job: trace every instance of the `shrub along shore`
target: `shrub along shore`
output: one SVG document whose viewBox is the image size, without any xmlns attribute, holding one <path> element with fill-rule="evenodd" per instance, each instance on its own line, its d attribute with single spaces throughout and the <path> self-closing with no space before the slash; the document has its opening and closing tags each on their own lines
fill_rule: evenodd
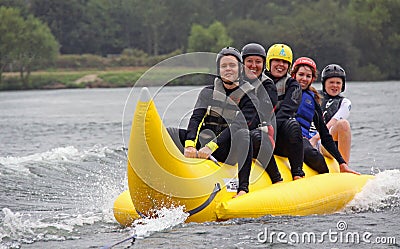
<svg viewBox="0 0 400 249">
<path fill-rule="evenodd" d="M 27 85 L 23 84 L 18 73 L 4 73 L 2 81 L 0 85 L 0 90 L 20 90 L 43 89 L 56 89 L 79 88 L 97 88 L 104 87 L 102 88 L 119 87 L 129 87 L 133 85 L 148 68 L 139 67 L 137 68 L 123 68 L 99 70 L 82 70 L 74 71 L 70 70 L 62 71 L 44 71 L 32 72 L 30 76 L 30 83 Z"/>
<path fill-rule="evenodd" d="M 19 90 L 42 89 L 86 88 L 111 87 L 131 87 L 142 75 L 148 69 L 159 62 L 176 55 L 181 54 L 181 51 L 175 51 L 169 54 L 157 56 L 150 56 L 140 51 L 127 49 L 120 55 L 105 57 L 90 54 L 76 55 L 61 55 L 57 56 L 56 60 L 48 64 L 32 65 L 32 70 L 29 74 L 27 82 L 23 81 L 16 65 L 9 65 L 3 69 L 0 82 L 0 90 Z M 24 75 L 28 72 L 24 70 Z"/>
<path fill-rule="evenodd" d="M 108 88 L 133 87 L 143 74 L 147 71 L 147 67 L 127 67 L 123 68 L 113 68 L 101 70 L 81 70 L 75 71 L 71 70 L 47 71 L 42 71 L 32 72 L 30 76 L 30 83 L 27 85 L 22 83 L 18 73 L 4 73 L 2 81 L 0 84 L 0 90 L 4 91 L 11 90 L 32 90 L 55 89 L 91 88 Z M 183 85 L 200 85 L 209 84 L 214 76 L 202 73 L 186 74 L 189 72 L 187 68 L 171 68 L 157 74 L 146 75 L 146 80 L 142 80 L 141 83 L 147 86 L 166 84 L 170 86 Z M 174 75 L 183 75 L 175 79 Z M 164 79 L 173 79 L 168 82 Z"/>
</svg>

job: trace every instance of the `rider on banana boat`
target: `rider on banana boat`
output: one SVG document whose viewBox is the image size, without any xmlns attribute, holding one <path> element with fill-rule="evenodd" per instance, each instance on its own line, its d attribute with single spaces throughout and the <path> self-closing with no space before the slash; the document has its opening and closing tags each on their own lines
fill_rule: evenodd
<svg viewBox="0 0 400 249">
<path fill-rule="evenodd" d="M 324 147 L 336 160 L 339 163 L 341 172 L 346 172 L 357 173 L 349 169 L 346 162 L 343 158 L 325 124 L 322 111 L 320 105 L 320 96 L 316 89 L 310 85 L 316 80 L 318 71 L 315 62 L 311 58 L 305 57 L 299 57 L 294 63 L 291 73 L 292 77 L 298 81 L 302 88 L 302 101 L 298 109 L 296 116 L 297 121 L 300 123 L 302 129 L 304 150 L 304 162 L 319 173 L 328 173 L 329 171 L 324 157 L 317 148 L 313 147 L 310 141 L 315 135 L 317 130 L 321 139 L 321 142 Z"/>
<path fill-rule="evenodd" d="M 239 180 L 236 197 L 243 195 L 249 192 L 249 178 L 251 169 L 253 150 L 252 142 L 250 138 L 249 130 L 254 129 L 257 125 L 256 121 L 260 119 L 257 116 L 258 100 L 255 94 L 255 88 L 248 82 L 243 80 L 243 67 L 241 54 L 238 50 L 232 47 L 226 47 L 219 52 L 216 59 L 217 65 L 217 75 L 212 84 L 203 88 L 200 92 L 188 125 L 187 129 L 167 129 L 176 143 L 178 141 L 184 145 L 183 151 L 185 156 L 191 158 L 202 158 L 206 159 L 212 156 L 219 161 L 234 165 L 237 163 L 239 168 L 238 173 Z"/>
<path fill-rule="evenodd" d="M 250 131 L 253 144 L 253 158 L 257 159 L 269 175 L 272 183 L 282 182 L 282 178 L 276 164 L 268 164 L 271 157 L 272 157 L 275 144 L 274 133 L 274 128 L 272 123 L 274 115 L 274 107 L 276 106 L 278 99 L 277 90 L 273 80 L 264 74 L 266 59 L 266 52 L 264 47 L 257 43 L 249 43 L 242 48 L 241 53 L 244 65 L 244 79 L 249 82 L 255 87 L 256 95 L 260 104 L 260 115 L 259 127 Z"/>
</svg>

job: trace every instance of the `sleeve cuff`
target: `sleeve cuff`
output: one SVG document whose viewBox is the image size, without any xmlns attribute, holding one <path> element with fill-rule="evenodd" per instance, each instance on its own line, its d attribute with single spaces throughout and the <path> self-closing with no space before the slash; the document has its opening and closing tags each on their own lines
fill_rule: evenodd
<svg viewBox="0 0 400 249">
<path fill-rule="evenodd" d="M 195 142 L 191 140 L 186 140 L 185 143 L 185 148 L 188 147 L 196 147 L 195 144 Z"/>
<path fill-rule="evenodd" d="M 219 146 L 214 142 L 212 141 L 206 144 L 206 146 L 212 150 L 213 153 L 216 149 L 218 149 Z"/>
</svg>

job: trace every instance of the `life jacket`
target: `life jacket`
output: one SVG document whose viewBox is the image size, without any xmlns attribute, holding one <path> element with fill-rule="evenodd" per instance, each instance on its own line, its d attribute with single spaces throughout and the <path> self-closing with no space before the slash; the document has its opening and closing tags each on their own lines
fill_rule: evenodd
<svg viewBox="0 0 400 249">
<path fill-rule="evenodd" d="M 288 87 L 287 83 L 288 81 L 291 77 L 288 73 L 285 77 L 283 77 L 276 82 L 275 84 L 277 88 L 278 98 L 278 102 L 275 109 L 279 109 L 281 103 L 285 97 L 285 94 Z"/>
<path fill-rule="evenodd" d="M 304 90 L 302 94 L 302 100 L 296 114 L 296 120 L 300 123 L 303 137 L 305 137 L 309 139 L 311 138 L 310 131 L 311 123 L 312 123 L 315 112 L 315 98 L 314 100 L 315 95 L 312 91 L 308 90 Z"/>
<path fill-rule="evenodd" d="M 259 77 L 251 81 L 248 81 L 252 84 L 251 85 L 255 87 L 255 94 L 259 101 L 259 109 L 258 109 L 260 117 L 260 123 L 265 122 L 269 124 L 271 121 L 273 117 L 274 111 L 274 103 L 276 103 L 276 97 L 268 95 L 271 93 L 267 92 L 271 89 L 265 89 L 263 83 L 264 81 L 269 80 L 271 83 L 271 87 L 275 87 L 275 85 L 272 79 L 268 76 L 263 73 Z M 272 101 L 271 97 L 275 99 Z"/>
<path fill-rule="evenodd" d="M 217 136 L 220 133 L 232 123 L 240 112 L 238 105 L 242 97 L 249 92 L 255 88 L 252 85 L 246 81 L 242 82 L 239 87 L 227 96 L 221 80 L 217 78 L 214 81 L 214 87 L 213 91 L 212 102 L 208 105 L 206 114 L 204 118 L 203 124 L 203 128 L 207 128 L 213 130 Z"/>
<path fill-rule="evenodd" d="M 260 87 L 263 87 L 262 82 L 263 82 L 268 79 L 272 82 L 274 81 L 269 77 L 263 73 L 262 73 L 259 78 L 257 78 L 252 82 L 251 83 L 255 88 L 255 92 L 256 96 L 258 96 L 260 91 L 264 91 L 264 89 Z"/>
<path fill-rule="evenodd" d="M 323 95 L 323 99 L 321 104 L 321 108 L 323 113 L 324 122 L 327 124 L 339 109 L 342 102 L 344 98 L 342 95 L 338 95 L 334 97 L 331 96 L 324 92 Z"/>
</svg>

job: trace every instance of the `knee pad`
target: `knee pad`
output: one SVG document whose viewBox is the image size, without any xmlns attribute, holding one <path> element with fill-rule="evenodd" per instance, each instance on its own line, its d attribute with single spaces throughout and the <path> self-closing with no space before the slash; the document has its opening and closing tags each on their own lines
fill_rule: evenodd
<svg viewBox="0 0 400 249">
<path fill-rule="evenodd" d="M 292 118 L 287 120 L 280 126 L 282 127 L 278 128 L 282 130 L 280 132 L 285 134 L 285 135 L 288 139 L 289 143 L 297 143 L 302 142 L 302 136 L 301 127 L 299 123 L 294 119 L 293 120 Z"/>
<path fill-rule="evenodd" d="M 250 136 L 253 142 L 258 143 L 260 143 L 262 138 L 261 130 L 257 129 L 252 130 L 250 132 Z"/>
</svg>

